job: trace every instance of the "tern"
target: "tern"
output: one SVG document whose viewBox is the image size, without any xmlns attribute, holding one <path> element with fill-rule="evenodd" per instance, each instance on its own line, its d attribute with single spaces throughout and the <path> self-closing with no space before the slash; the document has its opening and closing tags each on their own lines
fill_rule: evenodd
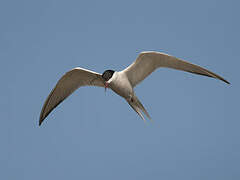
<svg viewBox="0 0 240 180">
<path fill-rule="evenodd" d="M 44 120 L 54 108 L 55 108 L 78 88 L 84 86 L 96 86 L 105 88 L 105 92 L 107 88 L 109 88 L 119 95 L 124 98 L 140 117 L 145 121 L 143 114 L 144 113 L 151 121 L 151 117 L 137 97 L 134 91 L 134 87 L 142 81 L 154 71 L 157 69 L 162 67 L 175 69 L 184 71 L 196 74 L 218 79 L 228 84 L 230 84 L 229 82 L 220 76 L 206 69 L 175 57 L 164 53 L 151 51 L 141 52 L 135 61 L 129 66 L 125 69 L 121 71 L 107 70 L 102 74 L 78 67 L 71 70 L 61 77 L 54 88 L 48 96 L 44 104 L 40 114 L 39 123 L 39 127 Z"/>
</svg>

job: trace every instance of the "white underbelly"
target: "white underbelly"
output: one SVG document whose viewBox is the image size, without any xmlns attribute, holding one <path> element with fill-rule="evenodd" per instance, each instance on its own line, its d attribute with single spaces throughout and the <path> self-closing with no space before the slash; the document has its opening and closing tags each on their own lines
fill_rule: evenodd
<svg viewBox="0 0 240 180">
<path fill-rule="evenodd" d="M 114 77 L 113 81 L 110 82 L 109 87 L 116 93 L 124 98 L 128 99 L 128 98 L 132 97 L 133 93 L 134 95 L 132 87 L 130 83 L 125 75 L 126 74 L 122 74 L 118 73 L 118 75 Z"/>
</svg>

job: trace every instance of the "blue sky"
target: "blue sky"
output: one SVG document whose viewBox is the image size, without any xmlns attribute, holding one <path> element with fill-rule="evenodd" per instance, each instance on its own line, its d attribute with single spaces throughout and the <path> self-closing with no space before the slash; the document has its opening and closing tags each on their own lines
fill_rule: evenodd
<svg viewBox="0 0 240 180">
<path fill-rule="evenodd" d="M 240 17 L 238 1 L 209 0 L 195 1 L 186 0 L 152 1 L 64 1 L 49 0 L 35 1 L 26 0 L 20 1 L 14 0 L 10 1 L 2 0 L 0 4 L 0 61 L 1 99 L 0 103 L 1 113 L 0 140 L 0 179 L 20 180 L 56 179 L 60 180 L 65 179 L 117 179 L 154 179 L 213 180 L 240 179 L 239 106 L 239 69 L 240 63 L 239 47 Z M 146 50 L 152 50 L 164 52 L 203 66 L 232 82 L 230 86 L 218 80 L 167 69 L 159 69 L 136 88 L 136 93 L 152 117 L 154 122 L 146 125 L 124 100 L 109 90 L 105 94 L 103 88 L 85 87 L 78 90 L 51 113 L 41 127 L 38 127 L 38 118 L 45 99 L 60 77 L 69 70 L 78 66 L 102 73 L 106 69 L 121 70 L 133 62 L 139 53 Z"/>
</svg>

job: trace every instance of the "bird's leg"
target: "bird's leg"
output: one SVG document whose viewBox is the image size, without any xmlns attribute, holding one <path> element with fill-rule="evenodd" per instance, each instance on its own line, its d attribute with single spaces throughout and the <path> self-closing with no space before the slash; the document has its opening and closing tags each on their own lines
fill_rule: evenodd
<svg viewBox="0 0 240 180">
<path fill-rule="evenodd" d="M 134 98 L 132 96 L 130 99 L 131 102 L 134 102 Z"/>
<path fill-rule="evenodd" d="M 132 102 L 133 104 L 134 100 L 134 99 L 132 95 L 130 94 L 128 98 L 127 99 L 128 102 Z"/>
</svg>

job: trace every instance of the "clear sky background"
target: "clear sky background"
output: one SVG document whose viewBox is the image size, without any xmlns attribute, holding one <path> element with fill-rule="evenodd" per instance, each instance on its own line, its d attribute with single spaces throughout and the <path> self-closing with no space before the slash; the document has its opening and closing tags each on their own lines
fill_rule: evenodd
<svg viewBox="0 0 240 180">
<path fill-rule="evenodd" d="M 0 5 L 0 68 L 1 96 L 0 107 L 1 111 L 0 140 L 0 179 L 6 180 L 79 179 L 90 180 L 94 179 L 113 180 L 131 179 L 170 180 L 213 180 L 240 179 L 240 142 L 239 93 L 240 89 L 239 78 L 240 54 L 239 56 L 240 26 L 239 1 L 208 0 L 128 1 L 81 1 L 43 0 L 39 1 L 25 0 L 1 0 Z M 41 127 L 38 126 L 39 115 L 45 99 L 60 77 L 69 70 L 78 66 L 101 73 L 108 69 L 121 70 L 133 62 L 139 53 L 148 50 L 161 51 L 205 67 L 231 81 L 231 86 L 218 80 L 169 69 L 160 69 L 155 72 L 136 88 L 136 93 L 152 117 L 154 122 L 146 125 L 124 100 L 109 90 L 105 94 L 103 88 L 91 87 L 83 87 L 78 90 L 51 113 Z"/>
</svg>

